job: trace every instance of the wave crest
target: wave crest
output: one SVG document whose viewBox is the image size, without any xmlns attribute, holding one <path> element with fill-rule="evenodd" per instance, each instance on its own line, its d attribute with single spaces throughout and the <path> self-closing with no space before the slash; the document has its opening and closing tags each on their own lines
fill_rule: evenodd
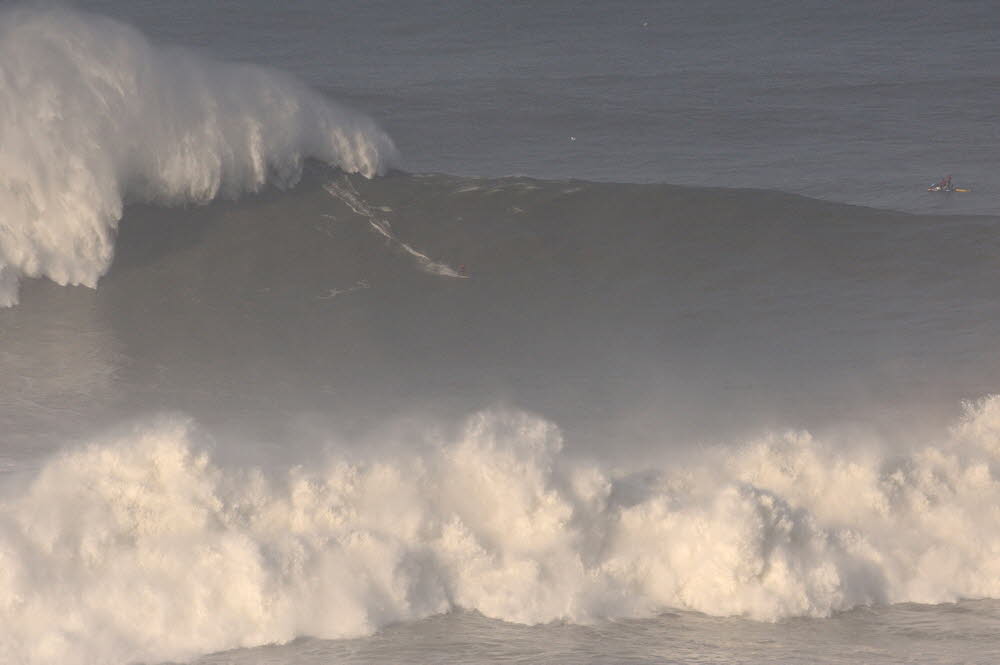
<svg viewBox="0 0 1000 665">
<path fill-rule="evenodd" d="M 370 177 L 384 172 L 397 157 L 393 141 L 366 117 L 342 108 L 288 76 L 262 67 L 218 62 L 182 49 L 155 47 L 137 30 L 110 19 L 63 9 L 21 8 L 0 13 L 0 193 L 0 306 L 16 304 L 19 278 L 45 276 L 61 284 L 94 285 L 112 261 L 115 229 L 126 200 L 167 204 L 194 203 L 256 191 L 267 182 L 286 187 L 299 179 L 304 159 L 313 158 Z"/>
</svg>

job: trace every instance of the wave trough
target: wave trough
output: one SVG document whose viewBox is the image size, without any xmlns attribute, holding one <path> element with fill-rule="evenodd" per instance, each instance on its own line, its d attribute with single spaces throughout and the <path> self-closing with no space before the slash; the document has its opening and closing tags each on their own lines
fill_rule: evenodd
<svg viewBox="0 0 1000 665">
<path fill-rule="evenodd" d="M 233 197 L 260 189 L 266 182 L 286 187 L 299 180 L 304 160 L 312 158 L 369 177 L 384 172 L 397 157 L 393 141 L 368 118 L 343 108 L 283 73 L 250 65 L 221 63 L 185 50 L 154 45 L 135 29 L 113 20 L 66 9 L 19 8 L 0 12 L 0 187 L 0 306 L 16 304 L 20 278 L 45 276 L 60 284 L 80 284 L 93 287 L 112 261 L 115 231 L 125 203 L 138 201 L 172 205 L 207 202 L 218 196 Z"/>
</svg>

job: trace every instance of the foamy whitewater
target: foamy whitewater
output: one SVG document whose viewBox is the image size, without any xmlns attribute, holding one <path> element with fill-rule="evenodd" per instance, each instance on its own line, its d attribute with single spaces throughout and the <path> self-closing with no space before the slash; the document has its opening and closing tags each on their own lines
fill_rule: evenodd
<svg viewBox="0 0 1000 665">
<path fill-rule="evenodd" d="M 770 8 L 649 3 L 449 7 L 297 3 L 123 3 L 95 0 L 80 7 L 20 6 L 0 12 L 0 664 L 23 665 L 410 663 L 991 663 L 1000 661 L 1000 262 L 1000 226 L 989 184 L 1000 169 L 980 125 L 996 108 L 990 6 L 973 0 L 941 18 L 945 33 L 920 16 L 884 22 L 811 0 Z M 973 192 L 928 193 L 924 176 L 947 158 L 964 163 Z M 965 102 L 947 124 L 954 138 L 913 139 L 947 99 Z M 913 44 L 942 44 L 953 68 L 936 70 Z M 418 172 L 405 173 L 390 131 Z"/>
<path fill-rule="evenodd" d="M 368 634 L 387 625 L 463 608 L 515 623 L 590 622 L 600 618 L 648 617 L 671 607 L 771 621 L 792 616 L 821 616 L 863 604 L 947 602 L 1000 595 L 998 507 L 1000 503 L 1000 398 L 993 397 L 968 407 L 947 440 L 905 456 L 844 455 L 802 431 L 771 436 L 730 451 L 713 451 L 696 465 L 623 475 L 563 458 L 558 428 L 523 412 L 484 412 L 471 417 L 456 437 L 424 440 L 420 450 L 361 462 L 330 455 L 271 479 L 257 469 L 219 469 L 189 423 L 166 420 L 66 454 L 48 464 L 24 496 L 4 504 L 1 526 L 3 649 L 7 662 L 105 663 L 182 659 L 220 649 L 288 641 L 301 634 L 334 639 Z"/>
<path fill-rule="evenodd" d="M 60 284 L 95 285 L 112 261 L 114 236 L 124 201 L 166 204 L 204 203 L 218 196 L 232 197 L 259 190 L 266 182 L 288 187 L 298 181 L 305 158 L 316 158 L 346 170 L 370 176 L 384 172 L 396 153 L 392 141 L 367 118 L 343 109 L 281 73 L 260 67 L 220 63 L 184 50 L 153 46 L 133 28 L 108 19 L 60 10 L 9 9 L 0 14 L 0 135 L 0 213 L 4 218 L 0 240 L 0 305 L 16 304 L 20 278 L 45 276 Z"/>
</svg>

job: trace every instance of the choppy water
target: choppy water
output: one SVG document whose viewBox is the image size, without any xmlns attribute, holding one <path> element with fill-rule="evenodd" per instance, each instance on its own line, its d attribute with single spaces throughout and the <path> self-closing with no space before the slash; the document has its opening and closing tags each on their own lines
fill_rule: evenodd
<svg viewBox="0 0 1000 665">
<path fill-rule="evenodd" d="M 587 626 L 569 624 L 530 626 L 503 623 L 467 613 L 448 614 L 416 623 L 392 626 L 375 637 L 361 640 L 326 641 L 305 639 L 285 645 L 214 655 L 197 661 L 206 665 L 251 662 L 263 665 L 291 663 L 365 663 L 390 661 L 400 663 L 650 663 L 800 663 L 805 660 L 826 665 L 864 663 L 991 663 L 998 658 L 994 635 L 998 618 L 994 602 L 964 602 L 946 607 L 899 605 L 880 610 L 860 609 L 827 619 L 795 619 L 777 623 L 759 623 L 687 613 L 668 613 L 655 619 L 620 621 Z M 969 643 L 980 645 L 970 654 Z"/>
<path fill-rule="evenodd" d="M 11 306 L 0 310 L 0 661 L 16 663 L 621 662 L 994 662 L 1000 587 L 998 337 L 998 219 L 994 212 L 991 111 L 997 50 L 985 31 L 991 6 L 966 2 L 939 20 L 887 6 L 861 11 L 807 6 L 523 5 L 496 7 L 303 4 L 295 6 L 80 3 L 141 27 L 70 9 L 0 12 L 0 296 Z M 944 170 L 975 191 L 944 196 L 923 191 Z M 954 130 L 949 141 L 919 130 L 944 116 Z"/>
</svg>

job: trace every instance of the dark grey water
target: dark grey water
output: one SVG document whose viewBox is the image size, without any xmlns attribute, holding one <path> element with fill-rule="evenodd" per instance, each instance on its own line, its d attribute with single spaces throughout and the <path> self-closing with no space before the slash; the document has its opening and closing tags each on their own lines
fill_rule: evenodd
<svg viewBox="0 0 1000 665">
<path fill-rule="evenodd" d="M 795 619 L 772 625 L 686 613 L 672 613 L 655 619 L 622 621 L 591 626 L 561 625 L 527 627 L 492 621 L 475 614 L 455 613 L 412 624 L 390 627 L 374 639 L 329 641 L 305 639 L 287 645 L 214 655 L 197 661 L 206 665 L 254 663 L 264 665 L 290 663 L 366 663 L 391 661 L 397 663 L 627 663 L 636 665 L 650 663 L 790 663 L 808 662 L 829 665 L 899 663 L 930 664 L 995 662 L 1000 655 L 993 634 L 1000 619 L 993 601 L 967 602 L 935 609 L 912 605 L 857 610 L 825 620 Z M 985 645 L 970 651 L 969 644 Z"/>
<path fill-rule="evenodd" d="M 95 293 L 31 282 L 19 307 L 0 312 L 9 332 L 10 373 L 22 376 L 21 400 L 36 390 L 46 407 L 12 409 L 7 435 L 34 447 L 49 425 L 62 437 L 94 413 L 112 421 L 149 409 L 176 409 L 219 427 L 239 422 L 265 439 L 286 439 L 286 429 L 306 417 L 326 427 L 368 428 L 388 415 L 423 412 L 454 418 L 487 404 L 503 403 L 545 414 L 563 426 L 577 447 L 613 459 L 726 441 L 768 428 L 865 426 L 897 441 L 944 428 L 956 417 L 959 403 L 991 392 L 997 372 L 997 218 L 923 217 L 831 204 L 778 193 L 675 187 L 399 176 L 370 181 L 318 172 L 297 189 L 188 211 L 133 206 L 124 217 L 114 266 Z M 453 267 L 465 264 L 469 280 L 426 274 L 412 258 L 372 229 L 371 220 L 322 188 L 326 179 L 356 192 L 373 215 L 418 249 Z M 50 379 L 53 362 L 64 356 L 66 368 Z"/>
<path fill-rule="evenodd" d="M 158 39 L 208 50 L 222 57 L 277 66 L 375 116 L 399 143 L 407 169 L 467 175 L 510 175 L 765 188 L 860 204 L 916 211 L 995 213 L 1000 207 L 994 111 L 1000 103 L 1000 49 L 992 31 L 1000 10 L 989 1 L 850 4 L 831 7 L 827 2 L 766 2 L 492 3 L 304 2 L 290 9 L 265 2 L 122 3 L 88 0 L 77 4 L 131 20 Z M 950 172 L 975 195 L 927 196 L 926 185 Z"/>
</svg>

